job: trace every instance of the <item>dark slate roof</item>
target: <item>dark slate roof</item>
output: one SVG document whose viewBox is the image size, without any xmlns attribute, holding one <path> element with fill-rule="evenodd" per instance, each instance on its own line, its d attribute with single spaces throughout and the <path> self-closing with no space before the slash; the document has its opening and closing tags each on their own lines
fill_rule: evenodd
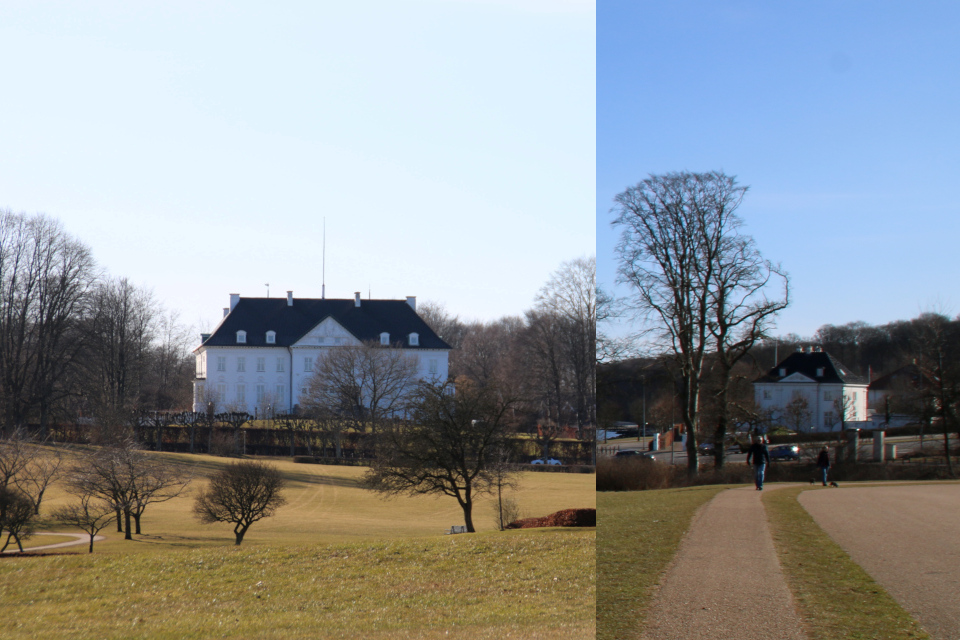
<svg viewBox="0 0 960 640">
<path fill-rule="evenodd" d="M 754 382 L 777 382 L 795 373 L 799 373 L 815 381 L 823 383 L 868 384 L 865 377 L 854 374 L 851 370 L 825 351 L 799 351 L 793 353 L 782 361 L 775 367 L 759 378 Z M 816 371 L 820 368 L 824 369 L 824 375 L 818 377 Z M 780 375 L 781 369 L 785 369 L 785 375 Z"/>
<path fill-rule="evenodd" d="M 361 300 L 361 307 L 356 307 L 354 299 L 294 299 L 291 307 L 285 298 L 240 298 L 236 305 L 222 321 L 215 331 L 201 346 L 291 346 L 326 318 L 331 317 L 360 341 L 372 340 L 379 342 L 381 332 L 388 332 L 392 343 L 402 342 L 405 349 L 451 349 L 424 321 L 405 300 Z M 414 332 L 418 334 L 420 346 L 409 346 L 407 336 Z M 246 345 L 237 345 L 236 333 L 241 330 L 246 331 Z M 276 331 L 276 343 L 268 345 L 266 341 L 266 331 Z"/>
</svg>

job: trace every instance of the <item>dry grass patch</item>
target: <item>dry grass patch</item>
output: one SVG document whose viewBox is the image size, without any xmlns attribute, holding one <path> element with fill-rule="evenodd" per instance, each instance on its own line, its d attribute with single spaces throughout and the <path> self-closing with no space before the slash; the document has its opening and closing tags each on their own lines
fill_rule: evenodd
<svg viewBox="0 0 960 640">
<path fill-rule="evenodd" d="M 810 487 L 798 487 L 763 493 L 763 499 L 781 566 L 812 640 L 847 640 L 851 639 L 892 640 L 929 638 L 916 621 L 891 597 L 824 532 L 797 500 L 799 493 Z"/>
<path fill-rule="evenodd" d="M 161 554 L 106 555 L 86 554 L 7 560 L 0 564 L 0 598 L 5 608 L 5 638 L 209 638 L 340 638 L 519 637 L 592 638 L 595 595 L 594 531 L 546 530 L 412 540 L 298 547 L 225 547 L 218 549 L 171 550 Z"/>
<path fill-rule="evenodd" d="M 725 485 L 680 489 L 598 494 L 597 559 L 598 586 L 597 615 L 597 637 L 602 640 L 620 640 L 639 638 L 644 615 L 655 585 L 675 554 L 681 540 L 698 508 L 713 498 Z"/>
</svg>

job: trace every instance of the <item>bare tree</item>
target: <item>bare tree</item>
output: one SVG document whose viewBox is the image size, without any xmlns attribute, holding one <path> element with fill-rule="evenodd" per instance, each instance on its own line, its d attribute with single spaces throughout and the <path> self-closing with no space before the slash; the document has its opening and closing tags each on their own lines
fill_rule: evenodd
<svg viewBox="0 0 960 640">
<path fill-rule="evenodd" d="M 28 216 L 0 209 L 0 404 L 0 433 L 24 426 L 31 415 L 45 428 L 56 401 L 70 393 L 65 382 L 75 367 L 83 341 L 78 328 L 88 290 L 93 279 L 94 263 L 88 248 L 66 234 L 59 222 L 42 215 Z"/>
<path fill-rule="evenodd" d="M 135 442 L 127 441 L 120 445 L 107 446 L 87 457 L 74 467 L 68 475 L 68 489 L 76 495 L 95 495 L 114 506 L 117 522 L 117 530 L 125 532 L 125 539 L 132 539 L 132 533 L 141 534 L 141 518 L 148 504 L 166 501 L 178 496 L 188 484 L 188 480 L 175 469 L 141 451 Z"/>
<path fill-rule="evenodd" d="M 597 347 L 597 306 L 596 259 L 592 256 L 563 262 L 537 294 L 537 308 L 553 313 L 563 319 L 562 323 L 564 338 L 561 343 L 562 360 L 568 372 L 571 395 L 574 401 L 575 417 L 579 437 L 582 437 L 584 424 L 594 422 L 596 390 L 595 370 Z"/>
<path fill-rule="evenodd" d="M 803 395 L 798 395 L 785 405 L 783 411 L 785 417 L 788 424 L 794 432 L 801 433 L 810 422 L 812 414 L 807 400 Z"/>
<path fill-rule="evenodd" d="M 28 539 L 33 533 L 32 524 L 35 516 L 33 504 L 29 497 L 18 490 L 8 486 L 9 487 L 0 487 L 0 531 L 5 530 L 7 534 L 7 539 L 0 552 L 4 551 L 12 540 L 16 541 L 19 550 L 23 553 L 22 541 Z"/>
<path fill-rule="evenodd" d="M 224 522 L 234 524 L 235 544 L 240 546 L 246 532 L 253 523 L 273 515 L 278 508 L 287 503 L 282 494 L 285 482 L 278 469 L 261 462 L 248 462 L 244 461 L 228 466 L 212 477 L 208 486 L 197 495 L 194 507 L 194 514 L 205 524 Z"/>
<path fill-rule="evenodd" d="M 65 525 L 79 528 L 89 535 L 89 553 L 93 553 L 94 542 L 97 535 L 102 529 L 109 525 L 114 516 L 115 505 L 103 499 L 90 494 L 81 494 L 79 504 L 73 504 L 57 508 L 52 515 L 53 519 L 59 521 Z"/>
<path fill-rule="evenodd" d="M 425 382 L 420 384 L 411 406 L 410 420 L 396 423 L 385 429 L 377 445 L 377 456 L 365 479 L 367 486 L 386 495 L 419 494 L 447 495 L 455 498 L 463 511 L 467 532 L 475 532 L 472 513 L 476 496 L 490 490 L 496 479 L 495 469 L 499 451 L 510 446 L 505 418 L 510 402 L 503 400 L 497 390 L 464 380 L 455 390 L 452 383 L 436 384 Z"/>
<path fill-rule="evenodd" d="M 361 433 L 374 432 L 385 419 L 400 415 L 416 383 L 418 370 L 416 356 L 401 349 L 369 342 L 356 346 L 332 347 L 314 365 L 314 374 L 307 380 L 306 393 L 300 400 L 306 410 L 313 413 L 332 412 L 351 424 Z"/>
<path fill-rule="evenodd" d="M 694 476 L 698 471 L 697 439 L 705 358 L 709 353 L 727 351 L 731 356 L 742 326 L 762 323 L 751 310 L 763 298 L 763 286 L 754 284 L 767 263 L 756 263 L 751 241 L 738 233 L 741 222 L 735 212 L 747 190 L 733 178 L 718 172 L 702 173 L 655 174 L 615 196 L 614 223 L 622 232 L 616 251 L 619 259 L 618 279 L 634 289 L 630 304 L 635 316 L 648 331 L 652 347 L 668 353 L 679 373 L 680 414 L 687 431 L 688 472 Z"/>
<path fill-rule="evenodd" d="M 918 319 L 917 345 L 921 354 L 918 364 L 924 377 L 929 381 L 925 392 L 943 431 L 944 451 L 948 472 L 952 477 L 954 473 L 950 452 L 950 432 L 958 429 L 957 407 L 960 402 L 960 367 L 957 363 L 960 350 L 960 327 L 944 315 L 939 313 L 928 312 L 921 315 Z"/>
<path fill-rule="evenodd" d="M 64 450 L 58 447 L 48 447 L 44 449 L 35 449 L 27 465 L 19 476 L 14 478 L 15 485 L 26 495 L 30 498 L 34 505 L 34 514 L 39 515 L 40 506 L 46 491 L 52 483 L 62 475 L 64 463 Z"/>
</svg>

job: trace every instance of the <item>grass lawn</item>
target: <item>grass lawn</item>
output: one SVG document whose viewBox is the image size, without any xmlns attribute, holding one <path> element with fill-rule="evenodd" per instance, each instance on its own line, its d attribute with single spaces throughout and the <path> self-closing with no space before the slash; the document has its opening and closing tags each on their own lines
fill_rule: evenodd
<svg viewBox="0 0 960 640">
<path fill-rule="evenodd" d="M 644 613 L 655 585 L 674 555 L 681 539 L 697 509 L 727 486 L 699 486 L 690 488 L 631 492 L 606 492 L 598 494 L 597 561 L 598 586 L 597 601 L 597 638 L 601 640 L 623 640 L 640 637 Z"/>
<path fill-rule="evenodd" d="M 54 550 L 58 555 L 0 558 L 0 600 L 4 607 L 3 638 L 442 638 L 594 638 L 595 586 L 595 530 L 551 529 L 496 532 L 493 503 L 485 498 L 474 510 L 478 534 L 446 536 L 442 532 L 464 521 L 454 498 L 425 497 L 384 500 L 357 485 L 363 468 L 297 464 L 284 460 L 274 461 L 288 479 L 287 504 L 274 517 L 252 525 L 241 547 L 235 547 L 230 524 L 201 525 L 192 515 L 192 496 L 207 474 L 232 461 L 213 457 L 163 454 L 198 477 L 186 496 L 148 507 L 143 519 L 143 535 L 127 542 L 111 526 L 100 533 L 109 536 L 88 555 L 85 546 Z M 594 475 L 525 472 L 514 496 L 526 516 L 543 516 L 563 508 L 595 506 Z M 72 499 L 58 487 L 53 487 L 42 513 Z M 37 530 L 65 531 L 50 522 Z M 39 536 L 30 545 L 47 541 Z"/>
</svg>

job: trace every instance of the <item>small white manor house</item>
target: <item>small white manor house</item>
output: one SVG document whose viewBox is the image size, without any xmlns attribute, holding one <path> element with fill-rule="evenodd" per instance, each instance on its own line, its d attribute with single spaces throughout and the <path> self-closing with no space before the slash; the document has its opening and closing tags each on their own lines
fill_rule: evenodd
<svg viewBox="0 0 960 640">
<path fill-rule="evenodd" d="M 230 294 L 230 307 L 224 309 L 224 317 L 213 333 L 201 335 L 201 345 L 194 350 L 196 357 L 196 377 L 194 383 L 194 411 L 204 411 L 211 401 L 216 411 L 233 410 L 262 415 L 267 408 L 276 414 L 290 412 L 298 403 L 316 362 L 323 358 L 325 349 L 341 346 L 355 346 L 370 340 L 417 353 L 420 379 L 447 380 L 449 346 L 416 314 L 416 297 L 409 297 L 405 300 L 362 300 L 358 292 L 353 299 L 296 299 L 288 290 L 286 298 L 242 298 L 237 294 Z"/>
<path fill-rule="evenodd" d="M 775 419 L 786 424 L 791 421 L 785 420 L 788 404 L 805 400 L 805 412 L 800 412 L 803 418 L 800 431 L 833 431 L 841 428 L 840 407 L 846 406 L 845 422 L 858 422 L 868 420 L 868 380 L 864 377 L 853 374 L 851 370 L 819 347 L 801 347 L 753 383 L 756 403 L 761 410 L 773 410 Z"/>
</svg>

